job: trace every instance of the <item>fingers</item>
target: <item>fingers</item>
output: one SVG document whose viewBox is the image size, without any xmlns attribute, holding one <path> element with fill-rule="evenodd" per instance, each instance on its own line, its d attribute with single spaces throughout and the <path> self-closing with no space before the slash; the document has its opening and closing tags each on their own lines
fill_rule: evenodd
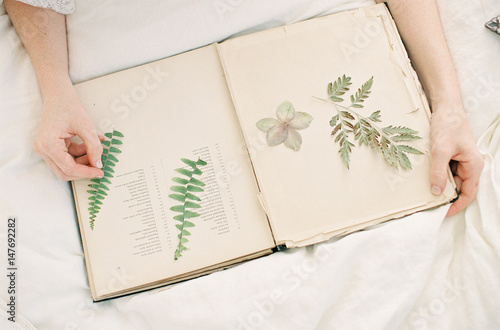
<svg viewBox="0 0 500 330">
<path fill-rule="evenodd" d="M 431 178 L 431 190 L 434 195 L 440 195 L 445 188 L 448 176 L 448 166 L 451 166 L 457 188 L 459 192 L 459 197 L 451 206 L 446 216 L 452 216 L 460 212 L 472 202 L 476 198 L 480 174 L 484 166 L 484 162 L 481 155 L 478 151 L 471 139 L 468 144 L 460 145 L 457 148 L 457 154 L 452 154 L 452 149 L 446 150 L 447 147 L 445 143 L 433 144 L 432 153 L 432 163 L 430 176 Z"/>
<path fill-rule="evenodd" d="M 85 165 L 90 165 L 89 162 L 88 157 L 87 155 L 83 155 L 83 156 L 75 158 L 75 162 L 78 164 Z"/>
<path fill-rule="evenodd" d="M 460 212 L 472 202 L 476 197 L 476 193 L 473 194 L 475 195 L 470 195 L 466 188 L 465 190 L 461 191 L 459 197 L 451 206 L 447 213 L 446 217 L 452 216 L 457 214 Z"/>
<path fill-rule="evenodd" d="M 451 206 L 446 216 L 452 216 L 458 213 L 467 207 L 477 196 L 480 175 L 484 166 L 484 161 L 481 155 L 473 153 L 474 157 L 467 161 L 458 164 L 457 169 L 457 175 L 455 180 L 457 184 L 457 188 L 460 193 L 458 199 Z"/>
<path fill-rule="evenodd" d="M 101 160 L 102 149 L 101 141 L 105 138 L 97 135 L 95 125 L 85 109 L 71 83 L 62 86 L 63 90 L 58 90 L 57 97 L 49 97 L 44 100 L 42 118 L 34 143 L 35 150 L 49 165 L 60 180 L 70 180 L 103 176 Z M 83 143 L 73 143 L 69 140 L 77 135 Z"/>
<path fill-rule="evenodd" d="M 69 153 L 65 152 L 58 152 L 51 155 L 51 160 L 57 165 L 59 169 L 62 173 L 63 180 L 75 180 L 85 178 L 91 178 L 96 177 L 103 176 L 103 171 L 94 167 L 78 164 L 75 160 Z"/>
<path fill-rule="evenodd" d="M 71 155 L 75 157 L 79 157 L 86 154 L 86 147 L 84 143 L 77 144 L 75 143 L 70 143 L 70 144 L 68 147 L 68 151 Z"/>
<path fill-rule="evenodd" d="M 478 187 L 479 179 L 483 166 L 484 161 L 478 150 L 471 130 L 467 121 L 467 117 L 461 104 L 445 102 L 436 102 L 433 106 L 433 110 L 431 124 L 431 144 L 432 162 L 430 175 L 431 187 L 433 195 L 439 195 L 444 191 L 448 177 L 448 167 L 450 166 L 453 174 L 457 189 L 459 192 L 459 198 L 453 203 L 448 212 L 447 217 L 458 213 L 471 203 L 476 198 Z"/>
<path fill-rule="evenodd" d="M 77 144 L 70 144 L 68 149 L 66 140 L 57 138 L 54 140 L 48 140 L 52 142 L 47 142 L 43 139 L 37 139 L 34 144 L 34 148 L 37 153 L 40 154 L 45 161 L 60 180 L 65 181 L 87 178 L 100 177 L 104 174 L 101 170 L 91 166 L 87 166 L 88 162 L 85 164 L 85 158 L 79 157 L 77 163 L 69 152 L 69 149 L 76 153 L 81 152 L 82 147 Z"/>
<path fill-rule="evenodd" d="M 441 147 L 434 144 L 432 150 L 432 163 L 430 175 L 431 184 L 431 188 L 432 194 L 436 195 L 440 195 L 443 191 L 445 189 L 448 177 L 448 168 L 451 157 L 445 150 L 440 149 Z"/>
<path fill-rule="evenodd" d="M 93 166 L 97 168 L 102 168 L 101 156 L 103 151 L 103 148 L 101 142 L 100 136 L 98 136 L 94 129 L 90 129 L 86 127 L 82 127 L 84 128 L 79 129 L 75 132 L 82 140 L 85 147 L 85 153 L 87 154 L 89 163 Z"/>
<path fill-rule="evenodd" d="M 462 190 L 462 186 L 463 180 L 458 176 L 454 176 L 454 179 L 457 191 L 460 192 Z"/>
<path fill-rule="evenodd" d="M 103 171 L 96 167 L 90 165 L 89 159 L 92 159 L 94 165 L 99 165 L 102 151 L 101 141 L 105 138 L 102 136 L 94 135 L 91 130 L 80 129 L 84 133 L 80 133 L 82 139 L 84 143 L 71 143 L 68 137 L 64 138 L 64 134 L 55 134 L 49 129 L 43 130 L 42 128 L 37 135 L 34 144 L 35 151 L 42 156 L 42 157 L 59 179 L 64 181 L 75 180 L 86 178 L 102 177 L 104 175 Z"/>
<path fill-rule="evenodd" d="M 68 152 L 74 157 L 78 157 L 82 156 L 86 154 L 86 147 L 84 143 L 71 143 L 69 139 L 68 139 L 66 144 L 68 148 Z M 102 135 L 98 135 L 99 141 L 101 142 L 106 138 Z M 88 165 L 89 161 L 87 159 L 85 163 L 80 163 L 83 164 Z"/>
<path fill-rule="evenodd" d="M 451 160 L 449 164 L 450 166 L 451 172 L 455 174 L 457 173 L 458 164 L 460 164 L 457 161 L 453 160 Z"/>
<path fill-rule="evenodd" d="M 56 163 L 51 157 L 46 154 L 40 154 L 45 161 L 60 180 L 65 181 L 76 180 L 85 178 L 102 177 L 103 175 L 102 171 L 98 169 L 84 165 L 76 164 L 74 160 L 73 161 L 69 160 L 63 162 L 64 164 L 62 168 L 58 165 Z M 67 154 L 71 159 L 73 158 Z"/>
</svg>

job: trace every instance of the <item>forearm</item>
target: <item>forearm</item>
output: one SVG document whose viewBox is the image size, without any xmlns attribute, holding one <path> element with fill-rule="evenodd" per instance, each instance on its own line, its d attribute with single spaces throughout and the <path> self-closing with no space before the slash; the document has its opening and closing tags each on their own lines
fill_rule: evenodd
<svg viewBox="0 0 500 330">
<path fill-rule="evenodd" d="M 432 109 L 431 132 L 430 136 L 431 142 L 432 166 L 430 172 L 431 190 L 433 194 L 440 195 L 446 186 L 450 161 L 454 161 L 451 168 L 454 175 L 455 182 L 460 195 L 450 208 L 447 215 L 453 215 L 461 211 L 475 199 L 478 188 L 479 179 L 484 163 L 482 157 L 477 148 L 471 131 L 467 121 L 460 94 L 458 80 L 442 29 L 439 15 L 435 0 L 387 0 L 391 11 L 414 66 L 426 92 Z"/>
<path fill-rule="evenodd" d="M 93 122 L 86 112 L 70 80 L 68 72 L 68 58 L 65 21 L 65 16 L 50 10 L 33 7 L 14 0 L 4 0 L 5 7 L 15 28 L 22 41 L 35 69 L 43 100 L 43 110 L 39 127 L 34 140 L 34 149 L 46 162 L 57 176 L 63 181 L 103 176 L 101 156 L 103 150 Z M 74 136 L 80 137 L 83 143 L 79 144 L 71 141 Z"/>
<path fill-rule="evenodd" d="M 386 0 L 390 9 L 409 54 L 413 65 L 419 76 L 428 97 L 433 110 L 438 109 L 441 104 L 454 105 L 446 108 L 456 111 L 462 111 L 462 107 L 458 81 L 453 63 L 444 36 L 438 11 L 435 0 Z"/>
<path fill-rule="evenodd" d="M 4 3 L 10 18 L 30 57 L 36 73 L 42 96 L 45 100 L 52 97 L 56 97 L 58 91 L 71 85 L 68 72 L 68 59 L 65 20 L 65 16 L 50 10 L 35 7 L 13 0 L 5 0 Z"/>
</svg>

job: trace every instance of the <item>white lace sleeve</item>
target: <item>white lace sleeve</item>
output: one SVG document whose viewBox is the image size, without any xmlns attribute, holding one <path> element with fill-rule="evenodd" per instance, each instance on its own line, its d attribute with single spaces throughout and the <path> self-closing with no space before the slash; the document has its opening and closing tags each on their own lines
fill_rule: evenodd
<svg viewBox="0 0 500 330">
<path fill-rule="evenodd" d="M 72 13 L 75 9 L 75 5 L 74 0 L 16 0 L 36 7 L 38 7 L 50 9 L 59 13 L 64 14 L 68 14 Z"/>
</svg>

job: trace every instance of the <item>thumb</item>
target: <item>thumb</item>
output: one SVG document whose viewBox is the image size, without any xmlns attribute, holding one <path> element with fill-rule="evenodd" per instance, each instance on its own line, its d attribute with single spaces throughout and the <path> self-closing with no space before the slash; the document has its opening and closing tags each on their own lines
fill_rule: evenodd
<svg viewBox="0 0 500 330">
<path fill-rule="evenodd" d="M 432 163 L 430 175 L 431 187 L 432 194 L 436 195 L 440 195 L 443 191 L 445 189 L 448 177 L 448 168 L 451 157 L 447 156 L 446 153 L 437 151 L 432 153 Z"/>
<path fill-rule="evenodd" d="M 88 156 L 89 163 L 93 166 L 97 168 L 102 168 L 101 156 L 103 151 L 103 148 L 98 135 L 94 129 L 83 126 L 84 127 L 79 127 L 75 133 L 81 138 L 85 146 L 87 156 Z"/>
</svg>

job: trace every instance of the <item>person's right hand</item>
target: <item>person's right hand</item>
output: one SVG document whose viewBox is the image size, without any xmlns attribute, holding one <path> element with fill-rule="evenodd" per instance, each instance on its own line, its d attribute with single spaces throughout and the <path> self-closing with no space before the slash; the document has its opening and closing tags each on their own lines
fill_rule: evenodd
<svg viewBox="0 0 500 330">
<path fill-rule="evenodd" d="M 85 110 L 71 82 L 68 71 L 69 66 L 68 60 L 67 36 L 64 15 L 48 9 L 35 7 L 19 1 L 9 0 L 4 0 L 5 8 L 30 58 L 36 73 L 43 101 L 43 112 L 41 122 L 34 143 L 34 148 L 48 164 L 59 179 L 67 181 L 77 179 L 103 176 L 101 161 L 102 147 L 100 141 L 103 137 L 98 136 L 94 125 Z M 73 143 L 69 140 L 75 136 L 80 137 L 83 143 Z"/>
<path fill-rule="evenodd" d="M 97 135 L 95 126 L 86 111 L 72 85 L 67 85 L 62 89 L 58 89 L 54 96 L 44 97 L 42 118 L 34 142 L 34 149 L 42 157 L 59 179 L 65 181 L 85 178 L 102 177 L 104 174 L 102 170 L 101 157 L 103 150 L 101 143 L 102 137 Z M 75 136 L 79 136 L 84 143 L 74 143 L 69 139 Z"/>
</svg>

